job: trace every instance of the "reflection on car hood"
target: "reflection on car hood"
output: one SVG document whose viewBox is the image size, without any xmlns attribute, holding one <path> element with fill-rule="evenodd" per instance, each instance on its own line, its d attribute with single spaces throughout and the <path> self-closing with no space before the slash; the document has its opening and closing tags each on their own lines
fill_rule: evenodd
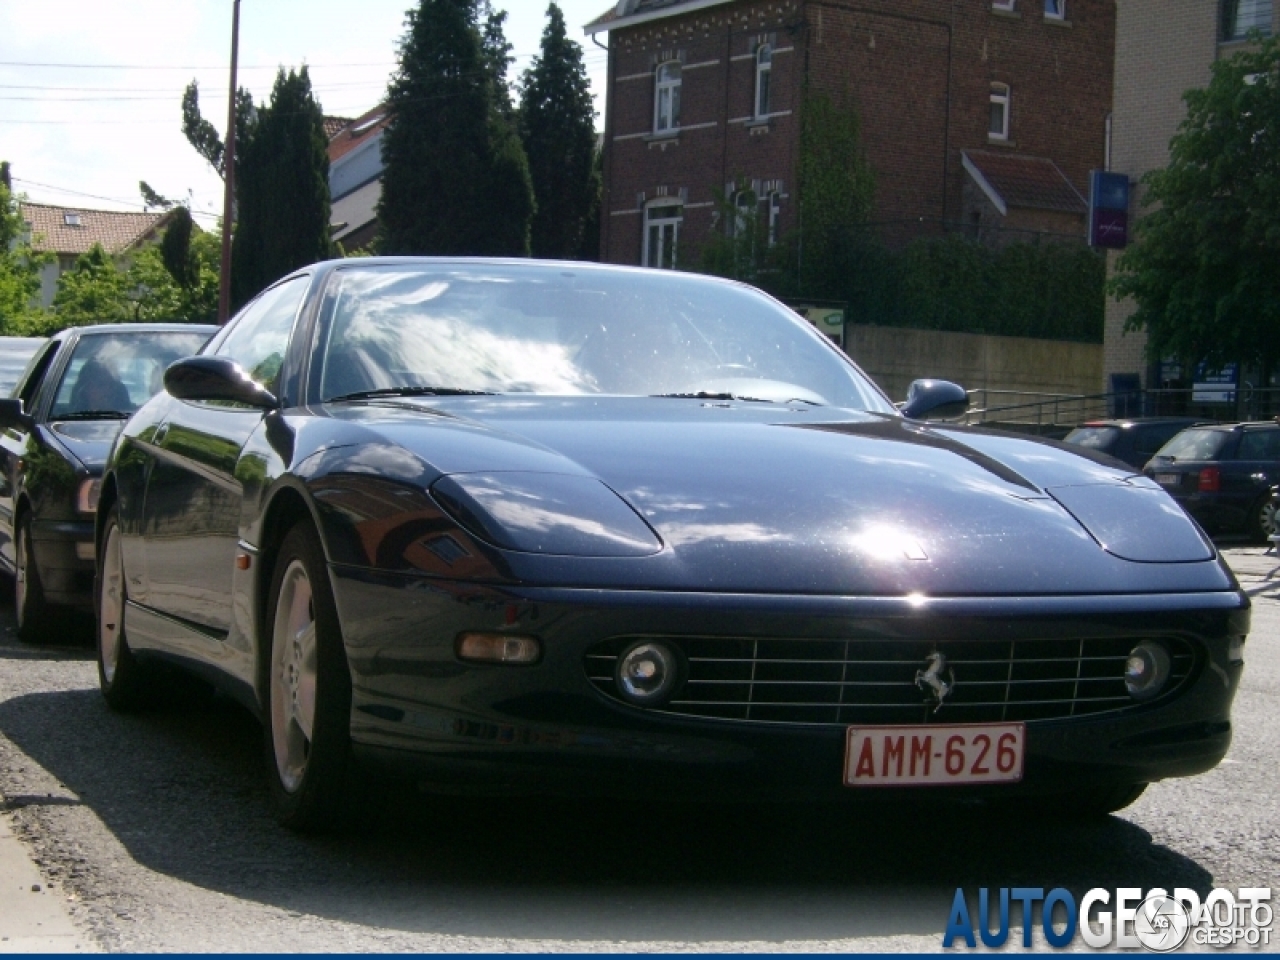
<svg viewBox="0 0 1280 960">
<path fill-rule="evenodd" d="M 62 443 L 93 473 L 102 472 L 111 447 L 124 425 L 125 420 L 53 421 L 49 427 Z"/>
<path fill-rule="evenodd" d="M 718 590 L 956 595 L 1151 592 L 1185 589 L 1229 589 L 1232 583 L 1199 530 L 1151 480 L 1036 440 L 974 429 L 926 426 L 897 418 L 827 408 L 676 399 L 489 397 L 329 407 L 331 414 L 374 430 L 390 445 L 413 453 L 427 483 L 442 474 L 517 470 L 596 476 L 627 500 L 656 529 L 667 549 L 644 562 L 653 587 Z M 579 578 L 609 577 L 604 564 L 574 573 Z"/>
</svg>

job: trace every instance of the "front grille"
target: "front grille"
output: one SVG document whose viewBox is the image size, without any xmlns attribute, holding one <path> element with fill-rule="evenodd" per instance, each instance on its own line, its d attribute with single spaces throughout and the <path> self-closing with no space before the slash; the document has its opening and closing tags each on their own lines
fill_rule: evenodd
<svg viewBox="0 0 1280 960">
<path fill-rule="evenodd" d="M 606 695 L 620 700 L 614 677 L 617 658 L 637 640 L 659 640 L 681 650 L 688 665 L 687 679 L 658 712 L 700 717 L 783 724 L 832 724 L 951 723 L 1047 720 L 1112 712 L 1139 705 L 1126 692 L 1122 673 L 1130 650 L 1140 641 L 1134 638 L 960 641 L 774 639 L 630 636 L 611 639 L 591 649 L 584 660 L 589 680 Z M 935 651 L 943 654 L 954 686 L 940 707 L 915 681 Z M 1182 639 L 1161 638 L 1171 655 L 1172 675 L 1158 699 L 1172 695 L 1189 677 L 1196 661 L 1191 646 Z"/>
</svg>

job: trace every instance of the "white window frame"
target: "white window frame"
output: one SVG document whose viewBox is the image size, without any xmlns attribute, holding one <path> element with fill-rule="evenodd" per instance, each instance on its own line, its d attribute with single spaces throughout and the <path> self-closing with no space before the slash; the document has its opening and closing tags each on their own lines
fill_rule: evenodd
<svg viewBox="0 0 1280 960">
<path fill-rule="evenodd" d="M 1258 29 L 1263 36 L 1271 36 L 1271 26 L 1273 19 L 1272 0 L 1223 0 L 1221 10 L 1221 42 L 1239 42 L 1245 40 L 1251 29 Z M 1241 27 L 1241 7 L 1248 4 L 1251 23 L 1247 26 Z"/>
<path fill-rule="evenodd" d="M 680 130 L 680 108 L 682 77 L 682 68 L 680 62 L 672 60 L 658 65 L 655 70 L 654 117 L 654 133 L 665 133 Z"/>
<path fill-rule="evenodd" d="M 748 228 L 750 215 L 758 202 L 754 192 L 747 188 L 733 192 L 732 199 L 733 214 L 729 224 L 729 236 L 734 237 L 742 236 Z"/>
<path fill-rule="evenodd" d="M 680 231 L 683 221 L 683 204 L 680 199 L 672 197 L 660 197 L 649 202 L 644 208 L 644 225 L 642 239 L 642 266 L 663 269 L 673 269 L 676 261 Z M 678 214 L 669 214 L 670 208 L 679 208 Z M 655 216 L 655 211 L 664 210 L 663 216 Z"/>
<path fill-rule="evenodd" d="M 992 9 L 1008 12 L 1013 12 L 1015 9 L 1015 4 L 1016 0 L 992 0 Z"/>
<path fill-rule="evenodd" d="M 756 66 L 755 79 L 754 115 L 756 119 L 766 118 L 770 112 L 770 102 L 772 91 L 772 59 L 773 53 L 771 45 L 763 44 L 757 49 L 755 62 Z"/>
<path fill-rule="evenodd" d="M 1011 89 L 1008 84 L 992 82 L 990 86 L 989 101 L 990 107 L 1000 106 L 1002 111 L 1002 125 L 999 131 L 991 129 L 990 109 L 988 115 L 988 136 L 990 140 L 1009 141 L 1011 102 Z"/>
<path fill-rule="evenodd" d="M 767 245 L 771 247 L 775 246 L 778 240 L 781 209 L 781 193 L 777 191 L 772 191 L 766 195 L 767 208 L 766 212 L 767 224 Z"/>
</svg>

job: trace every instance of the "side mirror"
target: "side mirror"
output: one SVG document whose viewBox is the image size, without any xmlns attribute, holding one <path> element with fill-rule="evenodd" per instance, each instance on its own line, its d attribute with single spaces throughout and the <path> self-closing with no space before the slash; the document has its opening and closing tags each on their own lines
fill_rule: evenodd
<svg viewBox="0 0 1280 960">
<path fill-rule="evenodd" d="M 916 380 L 910 385 L 906 402 L 901 408 L 902 415 L 911 419 L 923 419 L 928 415 L 937 418 L 955 417 L 965 412 L 969 406 L 969 399 L 965 390 L 960 386 L 952 382 L 939 380 Z"/>
<path fill-rule="evenodd" d="M 28 430 L 35 424 L 32 417 L 24 411 L 24 402 L 19 398 L 0 398 L 0 428 L 6 429 L 15 427 Z"/>
<path fill-rule="evenodd" d="M 272 393 L 251 377 L 235 362 L 225 357 L 207 356 L 193 356 L 175 362 L 166 369 L 164 376 L 165 391 L 177 399 L 199 401 L 232 401 L 263 409 L 276 409 L 280 403 Z"/>
</svg>

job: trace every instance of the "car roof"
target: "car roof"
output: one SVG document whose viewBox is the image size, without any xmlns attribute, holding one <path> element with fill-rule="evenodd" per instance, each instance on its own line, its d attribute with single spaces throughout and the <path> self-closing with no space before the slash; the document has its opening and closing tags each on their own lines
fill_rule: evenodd
<svg viewBox="0 0 1280 960">
<path fill-rule="evenodd" d="M 52 335 L 51 339 L 64 341 L 87 335 L 114 333 L 156 333 L 183 332 L 206 333 L 210 336 L 220 328 L 216 325 L 175 322 L 149 322 L 145 323 L 124 323 L 98 324 L 65 328 Z"/>
<path fill-rule="evenodd" d="M 1089 420 L 1081 423 L 1079 427 L 1115 427 L 1127 429 L 1134 426 L 1184 423 L 1188 425 L 1194 425 L 1204 422 L 1192 417 L 1171 417 L 1150 417 L 1101 419 Z"/>
</svg>

